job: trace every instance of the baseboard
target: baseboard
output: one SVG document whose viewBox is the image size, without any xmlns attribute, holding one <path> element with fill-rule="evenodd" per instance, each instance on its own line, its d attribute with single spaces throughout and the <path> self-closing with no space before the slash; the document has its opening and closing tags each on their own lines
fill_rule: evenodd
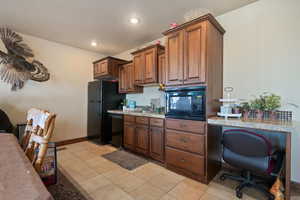
<svg viewBox="0 0 300 200">
<path fill-rule="evenodd" d="M 55 142 L 56 146 L 61 146 L 75 143 L 82 142 L 88 140 L 87 137 L 81 137 L 83 138 L 78 138 L 66 140 Z"/>
</svg>

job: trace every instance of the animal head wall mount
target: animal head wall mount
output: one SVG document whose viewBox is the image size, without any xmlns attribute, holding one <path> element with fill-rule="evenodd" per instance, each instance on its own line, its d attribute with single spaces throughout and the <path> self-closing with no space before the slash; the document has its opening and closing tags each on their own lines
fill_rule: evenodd
<svg viewBox="0 0 300 200">
<path fill-rule="evenodd" d="M 46 67 L 40 62 L 34 59 L 34 55 L 33 52 L 27 44 L 23 43 L 23 38 L 19 35 L 13 31 L 7 28 L 0 28 L 0 35 L 1 39 L 4 44 L 7 51 L 6 53 L 0 50 L 0 79 L 5 82 L 12 85 L 11 90 L 15 91 L 15 90 L 23 88 L 26 81 L 31 80 L 35 81 L 42 82 L 49 80 L 50 76 Z"/>
</svg>

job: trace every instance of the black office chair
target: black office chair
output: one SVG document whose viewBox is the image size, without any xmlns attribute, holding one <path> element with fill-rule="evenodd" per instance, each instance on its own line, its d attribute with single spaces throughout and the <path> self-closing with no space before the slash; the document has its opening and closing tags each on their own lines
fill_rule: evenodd
<svg viewBox="0 0 300 200">
<path fill-rule="evenodd" d="M 276 177 L 275 174 L 279 172 L 282 165 L 283 153 L 274 149 L 271 143 L 268 139 L 263 136 L 251 131 L 240 129 L 231 129 L 224 131 L 222 140 L 223 146 L 223 160 L 230 165 L 238 169 L 242 170 L 241 176 L 232 175 L 227 173 L 222 174 L 220 177 L 221 180 L 225 180 L 227 178 L 241 182 L 236 188 L 236 196 L 241 199 L 243 195 L 242 191 L 244 187 L 253 187 L 257 189 L 266 194 L 269 200 L 273 200 L 274 196 L 270 193 L 269 193 L 268 189 L 274 181 Z M 255 180 L 253 174 L 258 175 L 265 178 L 258 180 L 256 176 Z"/>
</svg>

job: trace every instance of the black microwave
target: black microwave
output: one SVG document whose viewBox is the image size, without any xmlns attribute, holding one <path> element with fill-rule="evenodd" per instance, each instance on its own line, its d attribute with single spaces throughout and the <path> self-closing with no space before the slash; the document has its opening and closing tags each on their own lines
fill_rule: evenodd
<svg viewBox="0 0 300 200">
<path fill-rule="evenodd" d="M 184 119 L 193 120 L 204 121 L 206 120 L 205 111 L 205 99 L 206 87 L 198 86 L 197 87 L 175 88 L 168 88 L 165 90 L 166 94 L 166 118 Z"/>
</svg>

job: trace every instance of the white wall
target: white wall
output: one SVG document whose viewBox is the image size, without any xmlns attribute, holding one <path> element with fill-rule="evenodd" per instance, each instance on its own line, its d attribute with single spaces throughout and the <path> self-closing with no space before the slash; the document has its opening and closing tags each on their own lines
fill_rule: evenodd
<svg viewBox="0 0 300 200">
<path fill-rule="evenodd" d="M 285 104 L 288 102 L 300 105 L 300 96 L 299 92 L 300 78 L 299 79 L 300 71 L 300 25 L 299 21 L 300 17 L 300 0 L 261 0 L 257 2 L 218 17 L 217 18 L 226 31 L 224 39 L 224 87 L 229 86 L 233 86 L 236 97 L 249 99 L 253 95 L 257 95 L 263 92 L 273 92 L 282 96 Z M 300 157 L 299 150 L 300 132 L 300 127 L 297 122 L 297 129 L 292 136 L 292 180 L 300 182 Z M 295 120 L 300 122 L 300 109 L 285 105 L 283 109 L 293 110 Z"/>
<path fill-rule="evenodd" d="M 159 98 L 161 103 L 161 106 L 164 106 L 165 103 L 164 92 L 159 91 L 157 86 L 155 87 L 144 87 L 144 91 L 143 93 L 133 94 L 128 94 L 126 95 L 126 99 L 135 100 L 138 106 L 145 106 L 150 105 L 150 100 L 152 99 Z M 144 47 L 148 46 L 152 44 L 156 44 L 157 41 L 160 40 L 163 46 L 165 41 L 164 38 L 160 38 L 156 40 L 148 43 L 146 43 L 140 46 L 126 51 L 116 55 L 113 56 L 116 57 L 127 60 L 132 60 L 132 57 L 131 52 L 133 52 L 139 48 L 140 49 Z"/>
<path fill-rule="evenodd" d="M 26 122 L 26 111 L 32 107 L 46 109 L 57 114 L 56 124 L 53 141 L 58 141 L 87 136 L 87 83 L 92 80 L 93 75 L 92 62 L 102 57 L 102 55 L 97 54 L 52 42 L 23 34 L 25 42 L 33 49 L 37 60 L 41 61 L 49 70 L 51 77 L 49 81 L 41 83 L 29 81 L 22 90 L 14 92 L 10 91 L 11 86 L 0 81 L 0 108 L 6 112 L 14 123 Z M 6 51 L 1 42 L 0 49 Z"/>
</svg>

